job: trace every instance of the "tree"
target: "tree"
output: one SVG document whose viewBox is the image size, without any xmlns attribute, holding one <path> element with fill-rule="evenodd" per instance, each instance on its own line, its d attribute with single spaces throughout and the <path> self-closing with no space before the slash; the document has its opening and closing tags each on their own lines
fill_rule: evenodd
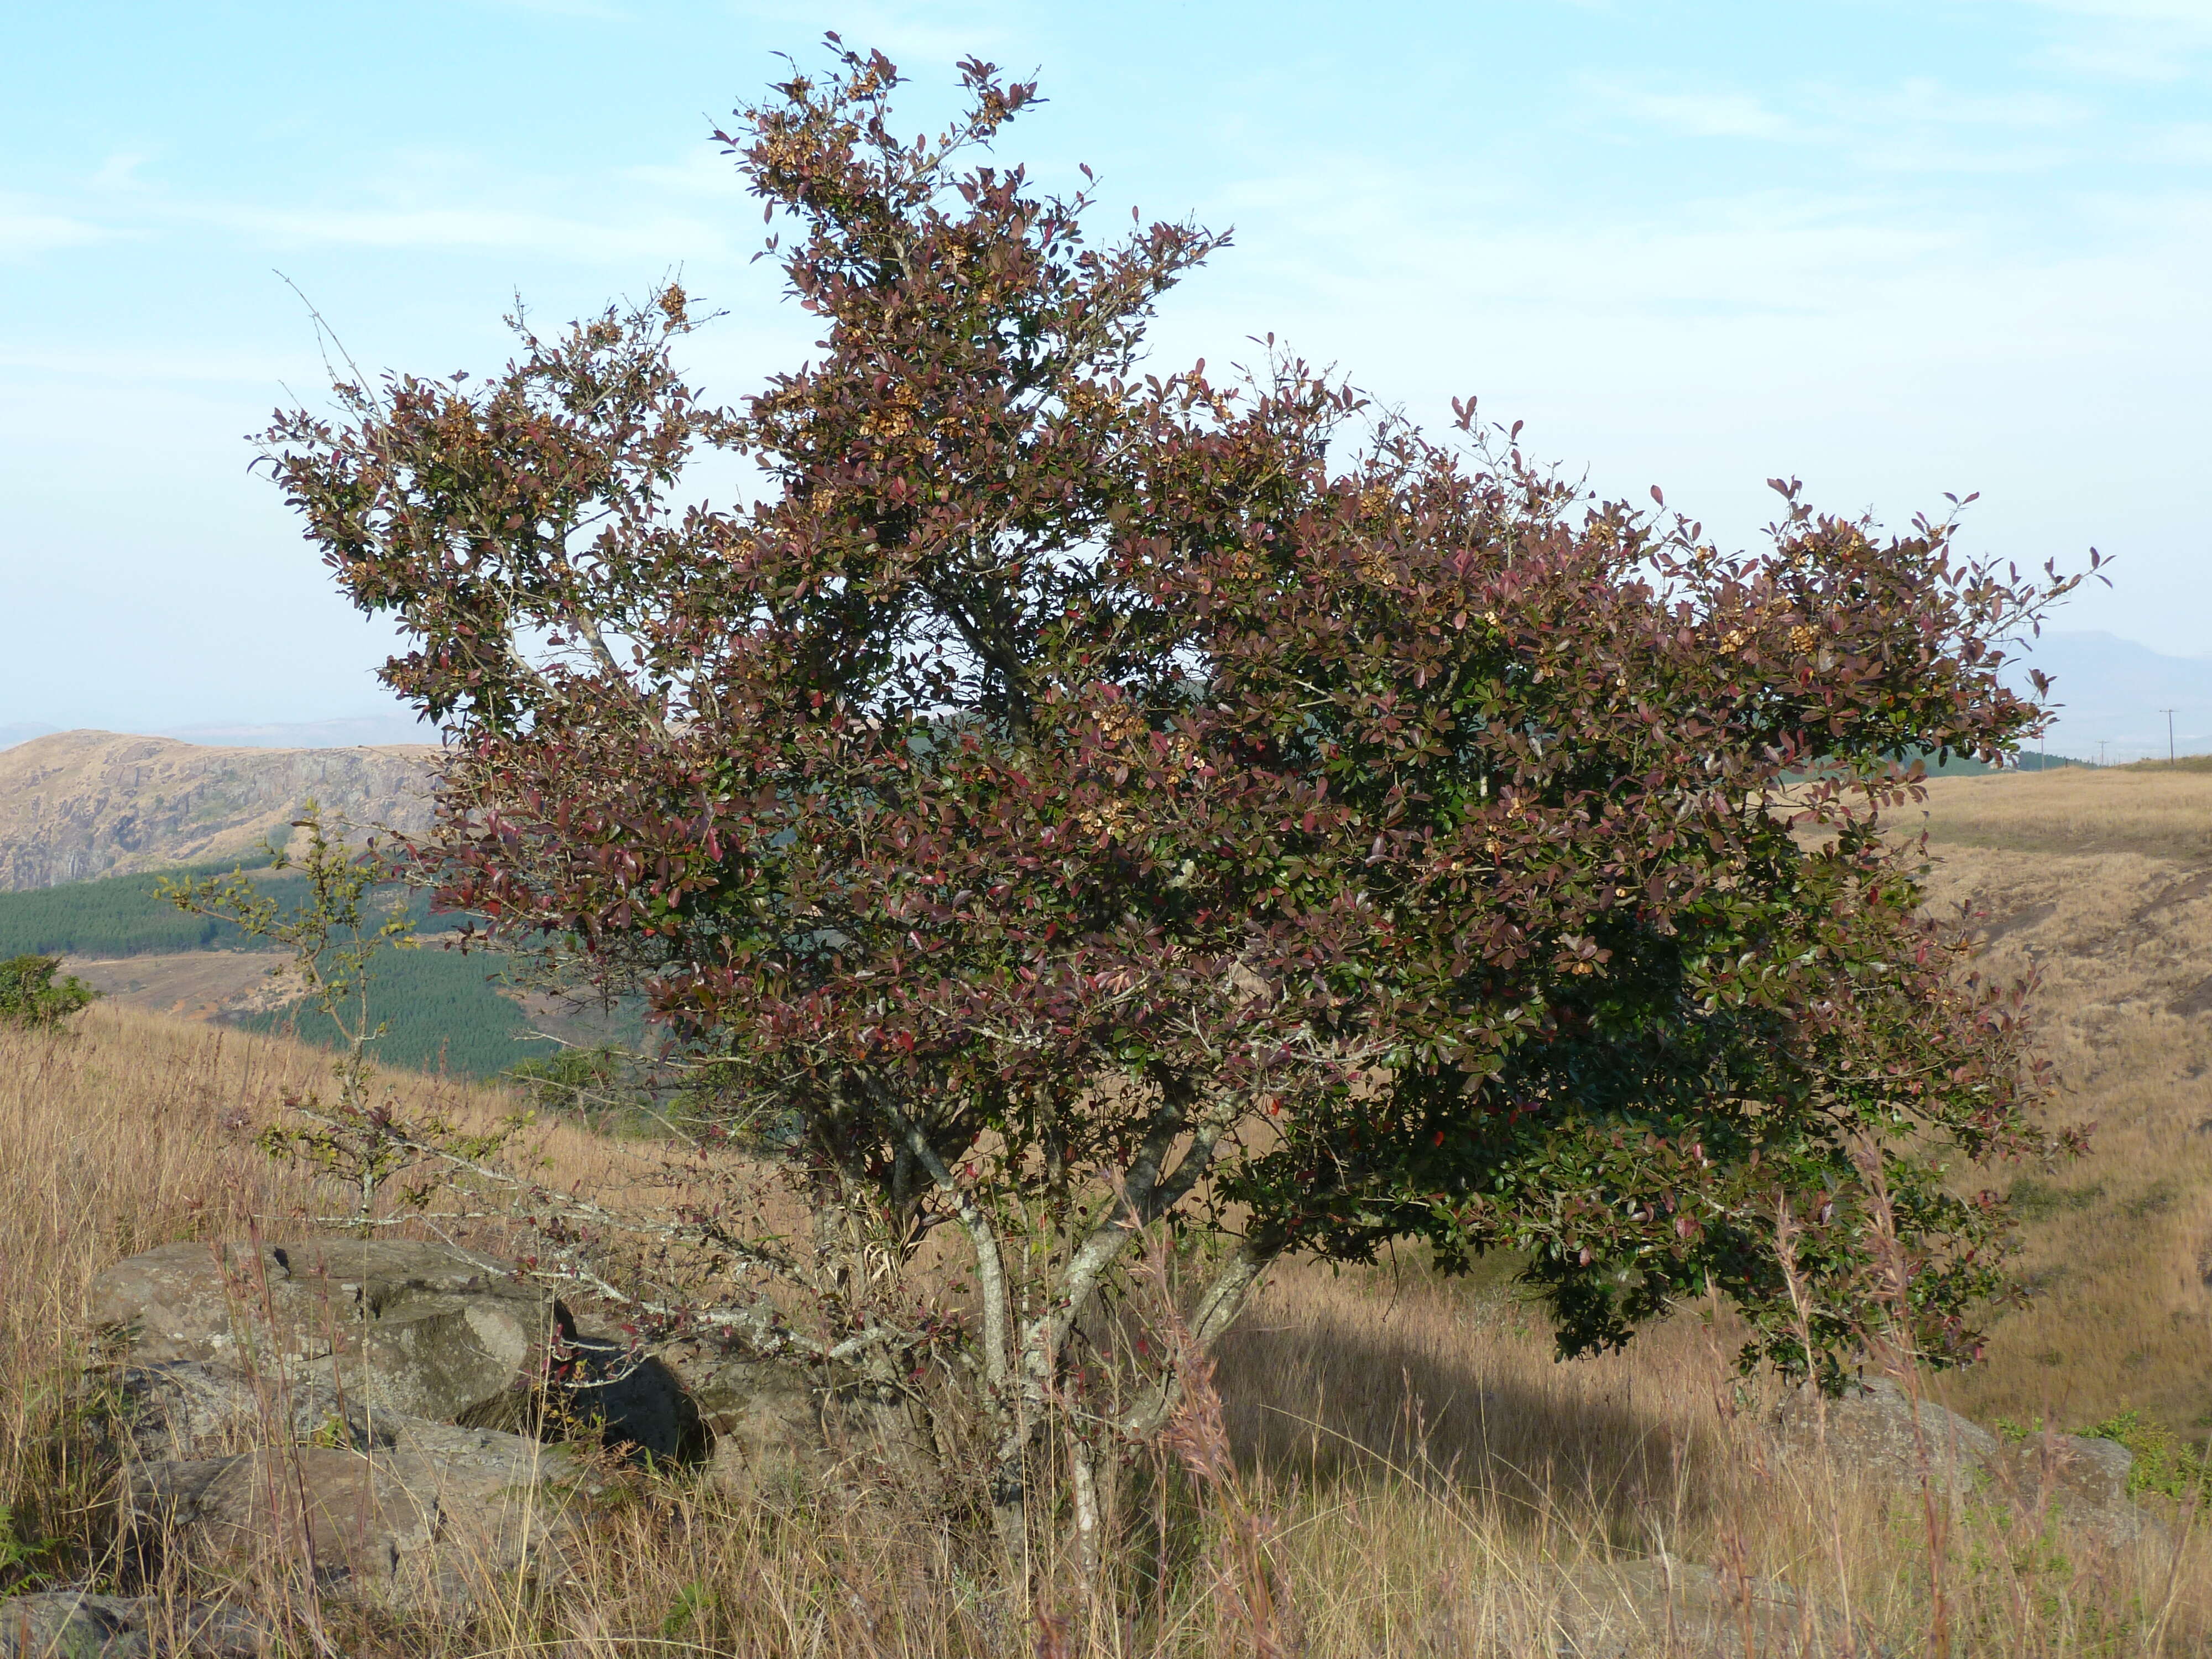
<svg viewBox="0 0 2212 1659">
<path fill-rule="evenodd" d="M 0 1022 L 34 1029 L 53 1029 L 95 1000 L 100 994 L 74 975 L 58 975 L 62 957 L 27 953 L 0 962 Z"/>
<path fill-rule="evenodd" d="M 1617 1342 L 1674 1298 L 1717 1287 L 1751 1316 L 1757 1353 L 1832 1376 L 1866 1323 L 1883 1238 L 1904 1253 L 1908 1323 L 1939 1358 L 1971 1347 L 1972 1305 L 1998 1282 L 2002 1210 L 1945 1179 L 1943 1160 L 2047 1152 L 2017 994 L 1961 973 L 1957 943 L 1921 919 L 1911 856 L 1883 843 L 1873 814 L 1912 791 L 1900 753 L 2006 755 L 2039 714 L 1998 683 L 2002 648 L 2076 579 L 2028 580 L 1958 556 L 1947 521 L 1893 538 L 1786 499 L 1770 551 L 1724 558 L 1686 521 L 1581 498 L 1466 408 L 1441 441 L 1279 356 L 1241 383 L 1141 373 L 1142 332 L 1159 295 L 1224 239 L 1162 223 L 1100 248 L 1083 237 L 1089 191 L 1062 199 L 974 156 L 1036 94 L 969 61 L 967 116 L 933 142 L 901 143 L 887 122 L 896 69 L 833 42 L 829 77 L 794 76 L 718 137 L 793 239 L 769 244 L 823 334 L 818 356 L 730 412 L 708 408 L 673 362 L 695 319 L 680 289 L 543 339 L 520 323 L 521 358 L 478 386 L 398 375 L 340 385 L 337 416 L 281 415 L 265 451 L 347 594 L 410 635 L 385 678 L 451 733 L 437 830 L 414 850 L 441 901 L 632 987 L 714 1078 L 722 1107 L 793 1125 L 786 1162 L 836 1255 L 819 1344 L 903 1376 L 961 1312 L 1010 1540 L 1048 1418 L 1071 1430 L 1079 1509 L 1095 1446 L 1162 1421 L 1173 1377 L 1136 1376 L 1110 1410 L 1071 1356 L 1094 1341 L 1137 1233 L 1162 1221 L 1215 1243 L 1189 1318 L 1209 1341 L 1285 1252 L 1363 1260 L 1391 1238 L 1426 1239 L 1448 1269 L 1497 1247 L 1524 1251 L 1570 1354 Z M 684 465 L 703 447 L 757 464 L 766 494 L 744 509 L 676 508 Z M 966 1304 L 899 1277 L 940 1228 L 962 1238 L 974 1290 Z M 1796 1319 L 1774 1238 L 1789 1216 L 1792 1272 L 1813 1301 Z M 788 1264 L 723 1236 L 726 1260 Z"/>
<path fill-rule="evenodd" d="M 349 1223 L 363 1230 L 373 1224 L 379 1189 L 423 1157 L 392 1116 L 392 1102 L 375 1099 L 374 1047 L 387 1030 L 386 1022 L 371 1018 L 370 996 L 376 957 L 385 949 L 416 947 L 412 919 L 375 901 L 375 890 L 389 876 L 374 840 L 359 848 L 325 824 L 317 803 L 309 799 L 290 828 L 306 832 L 303 851 L 273 848 L 269 868 L 301 871 L 306 878 L 301 902 L 289 908 L 239 867 L 224 875 L 158 882 L 155 894 L 185 912 L 232 923 L 245 934 L 285 948 L 300 995 L 328 1021 L 338 1050 L 331 1068 L 338 1091 L 327 1117 L 313 1098 L 292 1103 L 311 1120 L 306 1129 L 271 1128 L 261 1139 L 270 1152 L 298 1158 L 352 1191 L 355 1200 Z"/>
</svg>

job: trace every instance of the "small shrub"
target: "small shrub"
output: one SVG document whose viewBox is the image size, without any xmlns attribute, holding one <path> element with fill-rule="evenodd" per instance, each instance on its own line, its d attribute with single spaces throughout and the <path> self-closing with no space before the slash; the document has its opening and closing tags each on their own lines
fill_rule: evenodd
<svg viewBox="0 0 2212 1659">
<path fill-rule="evenodd" d="M 2208 1471 L 2203 1454 L 2160 1422 L 2145 1420 L 2139 1410 L 2130 1409 L 2079 1431 L 2086 1437 L 2112 1439 L 2127 1449 L 2136 1458 L 2126 1483 L 2131 1497 L 2156 1492 L 2178 1501 L 2186 1500 L 2202 1484 Z"/>
<path fill-rule="evenodd" d="M 549 1057 L 531 1057 L 508 1067 L 502 1075 L 521 1089 L 538 1109 L 575 1112 L 594 1125 L 601 1116 L 641 1106 L 649 1097 L 631 1076 L 628 1056 L 607 1043 L 591 1048 L 568 1047 Z"/>
<path fill-rule="evenodd" d="M 56 979 L 62 958 L 27 953 L 0 963 L 0 1022 L 30 1027 L 52 1027 L 91 1003 L 99 994 L 72 975 Z"/>
</svg>

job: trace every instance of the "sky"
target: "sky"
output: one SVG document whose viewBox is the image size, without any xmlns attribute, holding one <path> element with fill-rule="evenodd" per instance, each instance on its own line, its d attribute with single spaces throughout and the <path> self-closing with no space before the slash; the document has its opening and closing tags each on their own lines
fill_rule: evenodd
<svg viewBox="0 0 2212 1659">
<path fill-rule="evenodd" d="M 78 1 L 9 9 L 0 67 L 0 723 L 146 730 L 375 716 L 394 707 L 373 679 L 390 636 L 339 599 L 246 441 L 279 404 L 319 404 L 328 380 L 309 304 L 367 369 L 495 369 L 516 296 L 550 322 L 644 293 L 667 274 L 729 314 L 690 343 L 690 369 L 723 402 L 805 359 L 812 335 L 757 251 L 761 215 L 708 133 L 834 28 L 908 70 L 915 131 L 948 109 L 952 64 L 971 52 L 1041 79 L 1047 102 L 1006 131 L 1000 152 L 1058 189 L 1097 172 L 1102 233 L 1140 210 L 1232 228 L 1233 243 L 1166 300 L 1152 341 L 1161 364 L 1247 361 L 1268 331 L 1426 422 L 1463 395 L 1603 492 L 1641 498 L 1653 483 L 1729 545 L 1752 546 L 1773 514 L 1769 476 L 1802 476 L 1815 503 L 1905 523 L 1974 490 L 1965 545 L 2028 566 L 2110 555 L 2112 587 L 2082 592 L 2057 622 L 2182 658 L 2212 657 L 2212 0 L 1370 1 L 1366 3 L 842 3 L 526 0 L 169 7 Z"/>
</svg>

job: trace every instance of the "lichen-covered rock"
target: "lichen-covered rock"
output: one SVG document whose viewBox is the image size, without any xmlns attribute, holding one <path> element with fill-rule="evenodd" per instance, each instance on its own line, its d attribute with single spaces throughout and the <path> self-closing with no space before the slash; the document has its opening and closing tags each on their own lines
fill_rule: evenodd
<svg viewBox="0 0 2212 1659">
<path fill-rule="evenodd" d="M 1607 1563 L 1571 1576 L 1571 1590 L 1554 1602 L 1573 1644 L 1563 1650 L 1591 1659 L 1629 1659 L 1656 1650 L 1690 1659 L 1730 1659 L 1747 1652 L 1790 1655 L 1806 1659 L 1884 1659 L 1885 1650 L 1867 1629 L 1848 1627 L 1838 1612 L 1783 1581 L 1724 1573 L 1709 1566 L 1661 1555 Z"/>
<path fill-rule="evenodd" d="M 142 1366 L 122 1366 L 101 1379 L 94 1396 L 100 1413 L 137 1461 L 192 1460 L 236 1453 L 263 1443 L 317 1442 L 362 1449 L 392 1443 L 391 1413 L 381 1423 L 361 1401 L 346 1399 L 328 1382 L 275 1375 L 252 1377 L 202 1362 L 177 1360 Z"/>
<path fill-rule="evenodd" d="M 114 1597 L 79 1591 L 48 1591 L 0 1599 L 0 1659 L 252 1659 L 277 1651 L 269 1628 L 251 1613 L 227 1603 L 171 1601 L 158 1597 Z"/>
<path fill-rule="evenodd" d="M 1917 1483 L 1924 1469 L 1931 1484 L 1946 1492 L 1970 1490 L 1996 1461 L 2001 1444 L 1991 1432 L 1932 1401 L 1914 1401 L 1895 1383 L 1884 1378 L 1851 1389 L 1840 1397 L 1823 1400 L 1808 1389 L 1799 1389 L 1786 1399 L 1775 1421 L 1784 1443 L 1801 1449 L 1825 1448 L 1839 1464 L 1861 1472 Z"/>
<path fill-rule="evenodd" d="M 191 1566 L 310 1572 L 326 1592 L 355 1600 L 401 1607 L 473 1605 L 490 1592 L 560 1577 L 566 1570 L 561 1547 L 574 1535 L 580 1506 L 596 1487 L 587 1468 L 568 1449 L 499 1431 L 418 1422 L 400 1423 L 392 1448 L 365 1452 L 324 1446 L 264 1447 L 234 1456 L 140 1464 L 129 1471 L 125 1503 L 140 1541 Z"/>
<path fill-rule="evenodd" d="M 2135 1456 L 2124 1447 L 2109 1439 L 2049 1433 L 2035 1435 L 2003 1447 L 1994 1467 L 1996 1480 L 2018 1509 L 2031 1511 L 2046 1509 L 2116 1543 L 2129 1542 L 2161 1530 L 2163 1525 L 2128 1492 Z"/>
<path fill-rule="evenodd" d="M 680 1464 L 712 1460 L 714 1479 L 750 1488 L 835 1480 L 921 1479 L 935 1468 L 927 1418 L 903 1393 L 849 1367 L 811 1367 L 692 1340 L 646 1353 L 617 1328 L 575 1320 L 561 1303 L 500 1261 L 431 1243 L 349 1239 L 252 1246 L 170 1245 L 120 1261 L 94 1282 L 92 1312 L 118 1358 L 99 1370 L 92 1390 L 123 1451 L 125 1516 L 144 1565 L 307 1572 L 336 1595 L 386 1605 L 465 1605 L 562 1571 L 562 1552 L 603 1468 L 589 1443 Z"/>
<path fill-rule="evenodd" d="M 1784 1402 L 1774 1422 L 1784 1445 L 1802 1453 L 1824 1446 L 1838 1468 L 1916 1487 L 1924 1474 L 1930 1488 L 1955 1501 L 1980 1498 L 2005 1502 L 2021 1515 L 2055 1514 L 2114 1543 L 2129 1543 L 2159 1529 L 2160 1523 L 2127 1492 L 2133 1455 L 2113 1441 L 2048 1433 L 2008 1443 L 1934 1401 L 1914 1399 L 1887 1378 L 1854 1389 L 1841 1398 L 1820 1401 L 1808 1390 L 1800 1390 Z"/>
<path fill-rule="evenodd" d="M 678 1359 L 711 1449 L 708 1474 L 710 1482 L 728 1491 L 759 1491 L 819 1476 L 828 1466 L 817 1391 L 804 1370 L 788 1364 L 711 1356 L 704 1351 L 683 1354 Z"/>
<path fill-rule="evenodd" d="M 506 1263 L 438 1245 L 406 1241 L 335 1239 L 263 1247 L 172 1244 L 127 1259 L 101 1274 L 92 1287 L 92 1316 L 141 1367 L 184 1361 L 216 1367 L 251 1378 L 282 1377 L 326 1382 L 362 1408 L 449 1422 L 501 1410 L 504 1396 L 534 1390 L 545 1375 L 547 1351 L 568 1329 L 568 1316 L 552 1295 L 515 1279 Z"/>
</svg>

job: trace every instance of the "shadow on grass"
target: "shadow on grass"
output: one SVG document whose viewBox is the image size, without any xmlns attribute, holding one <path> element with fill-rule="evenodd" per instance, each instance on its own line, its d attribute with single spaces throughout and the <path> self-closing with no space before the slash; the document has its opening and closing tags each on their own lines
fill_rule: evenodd
<svg viewBox="0 0 2212 1659">
<path fill-rule="evenodd" d="M 1638 1408 L 1632 1372 L 1619 1362 L 1553 1362 L 1534 1340 L 1470 1329 L 1482 1321 L 1434 1295 L 1409 1298 L 1407 1306 L 1346 1295 L 1263 1308 L 1223 1339 L 1217 1354 L 1225 1422 L 1240 1460 L 1272 1480 L 1318 1486 L 1404 1483 L 1419 1486 L 1508 1526 L 1639 1550 L 1677 1532 L 1708 1510 L 1711 1482 L 1675 1413 Z"/>
</svg>

